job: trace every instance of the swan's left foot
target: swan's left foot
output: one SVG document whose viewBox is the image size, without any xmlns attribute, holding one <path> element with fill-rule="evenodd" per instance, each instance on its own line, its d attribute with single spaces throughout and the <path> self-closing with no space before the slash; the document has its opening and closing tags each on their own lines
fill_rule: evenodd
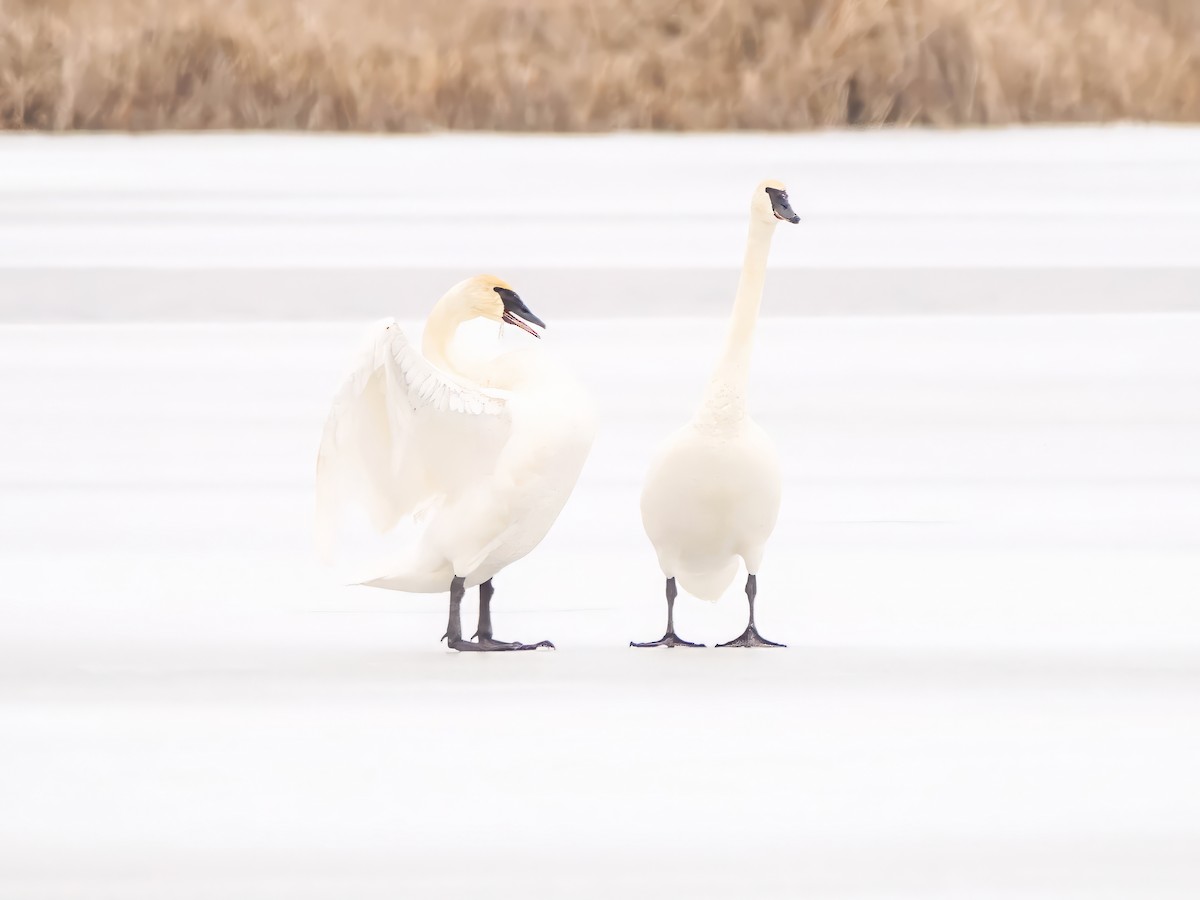
<svg viewBox="0 0 1200 900">
<path fill-rule="evenodd" d="M 673 607 L 677 594 L 676 582 L 674 576 L 666 579 L 665 588 L 665 593 L 667 604 L 667 628 L 663 637 L 657 641 L 647 642 L 630 642 L 630 646 L 641 648 L 662 646 L 671 648 L 678 647 L 705 647 L 704 644 L 689 642 L 682 639 L 674 632 Z"/>
<path fill-rule="evenodd" d="M 479 624 L 473 640 L 463 640 L 462 635 L 460 608 L 464 592 L 464 578 L 456 577 L 452 580 L 450 596 L 450 613 L 447 631 L 443 638 L 448 640 L 448 647 L 461 652 L 489 652 L 522 651 L 542 649 L 555 649 L 555 645 L 549 641 L 542 641 L 532 644 L 498 641 L 493 638 L 490 605 L 494 590 L 490 579 L 479 586 Z"/>
<path fill-rule="evenodd" d="M 743 634 L 731 641 L 716 645 L 720 647 L 786 647 L 786 644 L 779 643 L 768 640 L 762 637 L 758 632 L 754 625 L 749 625 Z"/>
<path fill-rule="evenodd" d="M 660 639 L 652 642 L 631 642 L 629 646 L 642 648 L 663 646 L 664 647 L 683 647 L 704 648 L 705 644 L 689 642 L 680 638 L 673 632 L 669 632 Z"/>
<path fill-rule="evenodd" d="M 477 638 L 477 642 L 483 649 L 495 651 L 517 650 L 556 649 L 554 644 L 550 641 L 546 640 L 531 644 L 526 644 L 519 642 L 503 642 L 495 640 L 490 633 L 482 635 L 477 631 L 472 637 Z"/>
<path fill-rule="evenodd" d="M 490 637 L 482 637 L 475 641 L 471 641 L 460 639 L 449 642 L 448 647 L 463 652 L 488 652 L 521 651 L 543 649 L 555 649 L 555 645 L 549 641 L 543 641 L 533 644 L 526 644 L 518 642 L 505 642 L 497 641 Z"/>
</svg>

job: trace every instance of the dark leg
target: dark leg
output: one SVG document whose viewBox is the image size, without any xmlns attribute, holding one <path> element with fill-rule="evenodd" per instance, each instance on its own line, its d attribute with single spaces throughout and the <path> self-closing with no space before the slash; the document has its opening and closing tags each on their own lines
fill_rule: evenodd
<svg viewBox="0 0 1200 900">
<path fill-rule="evenodd" d="M 518 642 L 501 642 L 494 640 L 492 626 L 490 605 L 494 590 L 491 579 L 479 585 L 479 613 L 477 630 L 474 637 L 478 638 L 478 644 L 485 650 L 526 650 L 542 648 L 554 649 L 554 644 L 549 641 L 541 641 L 531 645 Z"/>
<path fill-rule="evenodd" d="M 747 628 L 739 637 L 729 642 L 717 645 L 721 647 L 785 647 L 786 645 L 770 641 L 762 637 L 758 632 L 755 625 L 754 606 L 757 590 L 756 575 L 748 574 L 745 590 L 748 599 L 749 609 L 749 620 Z"/>
<path fill-rule="evenodd" d="M 490 608 L 491 599 L 494 593 L 494 588 L 490 579 L 479 585 L 479 605 L 477 630 L 473 638 L 485 637 L 491 639 L 493 635 Z"/>
<path fill-rule="evenodd" d="M 673 619 L 673 606 L 677 593 L 675 578 L 667 578 L 666 584 L 667 616 L 667 629 L 664 637 L 657 641 L 640 643 L 631 641 L 630 647 L 652 647 L 659 646 L 674 647 L 678 646 L 695 647 L 703 647 L 703 644 L 693 643 L 681 640 L 675 633 Z"/>
<path fill-rule="evenodd" d="M 456 644 L 463 642 L 461 622 L 461 605 L 465 590 L 465 579 L 460 577 L 454 577 L 451 582 L 449 608 L 449 615 L 447 629 L 443 637 L 450 647 L 456 647 Z"/>
<path fill-rule="evenodd" d="M 529 644 L 500 642 L 493 639 L 490 609 L 490 603 L 494 590 L 490 579 L 479 586 L 479 620 L 476 635 L 478 641 L 463 640 L 461 624 L 461 602 L 465 592 L 465 579 L 456 577 L 452 580 L 450 594 L 450 616 L 446 635 L 448 646 L 455 650 L 480 652 L 493 651 L 530 650 L 544 647 L 553 649 L 554 645 L 548 641 L 542 641 L 536 644 Z"/>
</svg>

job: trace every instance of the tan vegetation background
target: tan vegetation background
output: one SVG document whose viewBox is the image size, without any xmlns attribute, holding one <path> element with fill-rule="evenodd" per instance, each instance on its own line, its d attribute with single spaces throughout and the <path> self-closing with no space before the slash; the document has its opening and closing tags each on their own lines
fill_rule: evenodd
<svg viewBox="0 0 1200 900">
<path fill-rule="evenodd" d="M 847 125 L 934 125 L 1137 120 L 1200 121 L 1200 0 L 0 0 L 0 127 L 11 129 L 298 129 L 388 131 L 479 129 L 570 131 L 624 129 L 795 129 Z"/>
</svg>

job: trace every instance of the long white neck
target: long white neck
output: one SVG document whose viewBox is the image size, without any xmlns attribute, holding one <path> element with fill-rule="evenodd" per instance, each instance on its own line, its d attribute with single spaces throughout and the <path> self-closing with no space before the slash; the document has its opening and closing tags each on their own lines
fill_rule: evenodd
<svg viewBox="0 0 1200 900">
<path fill-rule="evenodd" d="M 459 370 L 451 355 L 450 347 L 458 327 L 468 318 L 463 316 L 461 303 L 456 302 L 453 293 L 447 293 L 436 303 L 426 320 L 422 338 L 422 353 L 436 367 L 449 374 L 456 374 Z"/>
<path fill-rule="evenodd" d="M 724 348 L 709 385 L 700 413 L 700 418 L 721 422 L 738 421 L 745 415 L 745 402 L 754 332 L 758 319 L 770 247 L 775 225 L 752 216 L 747 239 L 744 260 Z"/>
</svg>

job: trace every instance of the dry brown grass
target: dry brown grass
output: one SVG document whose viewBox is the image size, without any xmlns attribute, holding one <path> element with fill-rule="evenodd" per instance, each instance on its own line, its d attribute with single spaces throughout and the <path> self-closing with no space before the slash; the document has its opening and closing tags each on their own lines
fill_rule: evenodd
<svg viewBox="0 0 1200 900">
<path fill-rule="evenodd" d="M 415 131 L 443 128 L 570 131 L 624 129 L 799 129 L 850 124 L 948 125 L 1115 120 L 1200 121 L 1200 0 L 0 0 L 0 127 L 32 129 L 286 129 Z"/>
</svg>

